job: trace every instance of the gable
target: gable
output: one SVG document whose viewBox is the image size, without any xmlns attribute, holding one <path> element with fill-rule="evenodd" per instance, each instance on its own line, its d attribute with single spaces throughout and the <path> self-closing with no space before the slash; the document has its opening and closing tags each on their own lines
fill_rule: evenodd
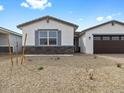
<svg viewBox="0 0 124 93">
<path fill-rule="evenodd" d="M 108 31 L 113 30 L 118 30 L 118 29 L 123 31 L 124 27 L 124 23 L 122 22 L 117 21 L 113 20 L 114 21 L 111 21 L 101 24 L 94 26 L 90 28 L 86 29 L 81 32 L 81 36 L 82 35 L 88 32 L 93 32 L 98 30 L 99 32 L 102 31 L 106 31 L 110 30 Z M 111 32 L 110 31 L 110 33 L 111 33 Z"/>
<path fill-rule="evenodd" d="M 21 27 L 21 30 L 24 31 L 35 31 L 41 29 L 52 29 L 65 30 L 70 32 L 71 31 L 75 31 L 75 28 L 71 26 L 63 24 L 63 23 L 50 19 L 49 18 L 49 22 L 47 22 L 47 19 L 45 19 L 41 21 L 38 21 L 29 25 L 28 25 Z"/>
<path fill-rule="evenodd" d="M 45 16 L 40 18 L 24 23 L 17 26 L 18 28 L 22 28 L 29 25 L 36 24 L 37 23 L 45 20 L 47 22 L 45 23 L 50 23 L 51 19 L 52 20 L 64 25 L 70 26 L 76 29 L 78 28 L 78 25 L 65 21 L 54 17 L 49 16 Z"/>
</svg>

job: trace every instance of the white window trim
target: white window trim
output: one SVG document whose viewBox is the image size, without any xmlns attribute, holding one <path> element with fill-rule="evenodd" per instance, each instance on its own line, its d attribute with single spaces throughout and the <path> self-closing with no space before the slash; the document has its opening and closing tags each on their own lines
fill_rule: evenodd
<svg viewBox="0 0 124 93">
<path fill-rule="evenodd" d="M 40 46 L 58 46 L 58 31 L 52 31 L 54 30 L 50 31 L 49 30 L 47 31 L 39 31 L 38 33 L 39 45 Z M 40 39 L 42 38 L 47 38 L 47 45 L 44 45 L 40 44 Z M 49 43 L 49 39 L 51 38 L 55 38 L 56 40 L 56 45 L 50 45 Z M 56 37 L 49 37 L 49 32 L 56 32 Z M 47 37 L 42 37 L 40 36 L 40 32 L 46 32 L 47 33 Z"/>
</svg>

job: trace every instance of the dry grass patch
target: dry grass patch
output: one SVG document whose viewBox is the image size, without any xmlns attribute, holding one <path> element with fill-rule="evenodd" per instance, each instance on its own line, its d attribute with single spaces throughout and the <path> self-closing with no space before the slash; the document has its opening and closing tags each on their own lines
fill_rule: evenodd
<svg viewBox="0 0 124 93">
<path fill-rule="evenodd" d="M 3 62 L 0 65 L 0 93 L 123 93 L 124 91 L 124 78 L 123 80 L 124 74 L 124 69 L 118 69 L 113 61 L 101 58 L 100 57 L 94 58 L 94 56 L 88 55 L 74 55 L 76 56 L 68 57 L 59 57 L 59 59 L 56 57 L 26 57 L 26 60 L 24 65 L 15 65 L 15 63 L 12 69 L 10 64 L 9 61 Z M 43 66 L 43 70 L 41 72 L 37 69 Z"/>
<path fill-rule="evenodd" d="M 52 57 L 48 56 L 47 58 L 47 56 L 35 57 L 28 57 L 26 58 L 26 62 L 28 62 L 28 64 L 37 65 L 35 64 L 39 65 L 37 64 L 41 65 L 39 64 L 46 66 L 57 66 L 61 67 L 66 66 L 74 67 L 83 68 L 97 68 L 101 67 L 114 65 L 113 61 L 98 57 L 94 58 L 94 56 L 88 55 L 74 55 L 76 56 L 61 57 Z M 29 61 L 30 60 L 32 61 Z"/>
</svg>

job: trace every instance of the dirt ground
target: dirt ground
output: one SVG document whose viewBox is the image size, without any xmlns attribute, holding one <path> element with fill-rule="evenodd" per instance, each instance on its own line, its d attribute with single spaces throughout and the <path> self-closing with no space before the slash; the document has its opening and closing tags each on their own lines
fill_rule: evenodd
<svg viewBox="0 0 124 93">
<path fill-rule="evenodd" d="M 19 62 L 18 65 L 15 61 L 13 68 L 11 65 L 8 56 L 0 56 L 0 62 L 1 60 L 0 67 L 0 93 L 124 93 L 124 65 L 123 63 L 121 68 L 117 68 L 117 63 L 116 61 L 105 58 L 98 56 L 88 55 L 84 55 L 80 54 L 80 55 L 69 56 L 65 57 L 60 56 L 58 57 L 46 56 L 36 57 L 25 57 L 25 61 L 23 65 L 22 66 Z M 40 67 L 43 67 L 43 70 L 39 70 Z M 92 79 L 90 78 L 92 75 Z M 15 57 L 14 60 L 16 61 Z"/>
<path fill-rule="evenodd" d="M 124 63 L 124 54 L 101 54 L 97 56 L 101 57 L 115 61 L 119 63 Z"/>
</svg>

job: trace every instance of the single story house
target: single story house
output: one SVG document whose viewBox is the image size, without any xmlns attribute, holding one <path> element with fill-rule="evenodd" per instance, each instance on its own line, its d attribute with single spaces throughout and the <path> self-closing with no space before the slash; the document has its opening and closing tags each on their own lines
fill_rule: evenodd
<svg viewBox="0 0 124 93">
<path fill-rule="evenodd" d="M 26 49 L 25 53 L 30 54 L 69 54 L 73 53 L 78 52 L 89 54 L 104 53 L 124 53 L 124 23 L 117 21 L 113 20 L 87 29 L 82 31 L 83 32 L 76 32 L 78 25 L 50 16 L 46 16 L 39 18 L 19 25 L 17 27 L 22 30 L 23 36 L 23 44 L 24 42 L 24 37 L 27 32 L 27 38 Z"/>
<path fill-rule="evenodd" d="M 2 27 L 0 27 L 0 53 L 8 53 L 9 51 L 9 43 L 10 43 L 10 46 L 13 53 L 15 53 L 21 51 L 22 45 L 22 35 L 16 32 L 6 29 Z M 18 43 L 18 49 L 17 46 L 17 41 Z M 8 44 L 8 39 L 9 41 L 9 42 Z"/>
<path fill-rule="evenodd" d="M 18 24 L 17 28 L 21 29 L 23 34 L 23 45 L 24 43 L 24 37 L 27 32 L 27 37 L 26 48 L 25 53 L 30 54 L 61 54 L 67 54 L 74 53 L 75 48 L 74 45 L 74 36 L 75 32 L 78 27 L 78 25 L 65 21 L 62 20 L 51 16 L 46 16 L 39 18 L 19 25 Z"/>
<path fill-rule="evenodd" d="M 80 50 L 82 53 L 91 54 L 96 54 L 100 53 L 99 54 L 103 53 L 107 54 L 105 53 L 124 53 L 124 23 L 117 21 L 113 20 L 108 22 L 92 27 L 87 29 L 82 31 L 82 32 L 79 38 L 79 42 Z"/>
</svg>

